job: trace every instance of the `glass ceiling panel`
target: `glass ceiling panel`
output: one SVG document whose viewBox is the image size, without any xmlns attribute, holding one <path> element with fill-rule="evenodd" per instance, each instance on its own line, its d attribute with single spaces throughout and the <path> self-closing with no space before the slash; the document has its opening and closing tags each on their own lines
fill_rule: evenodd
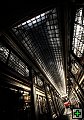
<svg viewBox="0 0 84 120">
<path fill-rule="evenodd" d="M 6 63 L 9 53 L 9 51 L 0 41 L 0 60 L 4 62 L 5 63 Z"/>
<path fill-rule="evenodd" d="M 78 10 L 77 11 L 75 20 L 74 29 L 73 40 L 72 45 L 72 49 L 75 55 L 80 58 L 83 57 L 84 53 L 84 22 L 83 9 L 82 8 Z"/>
<path fill-rule="evenodd" d="M 26 77 L 30 76 L 29 75 L 29 71 L 27 66 L 18 58 L 15 54 L 11 52 L 8 63 L 8 67 L 9 66 L 16 71 L 22 75 Z"/>
<path fill-rule="evenodd" d="M 66 94 L 65 78 L 64 74 L 64 70 L 63 61 L 64 63 L 63 54 L 63 48 L 62 43 L 59 26 L 58 25 L 58 19 L 56 9 L 57 8 L 53 9 L 52 9 L 33 18 L 24 22 L 17 26 L 13 28 L 12 29 L 14 33 L 20 42 L 21 42 L 31 55 L 45 73 L 47 77 L 58 90 L 59 92 L 60 90 L 60 94 Z"/>
</svg>

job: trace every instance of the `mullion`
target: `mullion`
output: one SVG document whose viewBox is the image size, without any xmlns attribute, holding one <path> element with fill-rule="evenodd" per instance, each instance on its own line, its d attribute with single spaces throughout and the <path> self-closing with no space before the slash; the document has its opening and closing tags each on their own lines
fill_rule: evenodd
<svg viewBox="0 0 84 120">
<path fill-rule="evenodd" d="M 77 55 L 78 55 L 77 52 L 78 52 L 80 52 L 81 55 L 82 53 L 77 49 L 79 48 L 74 47 L 76 50 L 77 51 L 76 54 Z"/>
<path fill-rule="evenodd" d="M 19 60 L 20 60 L 11 50 L 10 56 L 8 62 L 8 66 L 9 66 L 14 69 L 14 70 L 18 72 L 18 68 Z M 6 49 L 6 51 L 9 55 L 9 50 L 5 47 Z M 3 48 L 4 48 L 4 47 L 3 46 Z M 23 62 L 23 64 L 24 64 L 24 63 Z M 14 66 L 13 67 L 13 65 L 14 65 Z"/>
<path fill-rule="evenodd" d="M 9 51 L 4 45 L 0 43 L 0 47 L 2 48 L 2 53 L 0 53 L 1 62 L 2 61 L 6 63 L 9 53 Z M 7 52 L 7 56 L 6 54 Z"/>
<path fill-rule="evenodd" d="M 35 39 L 36 39 L 34 35 L 33 34 L 32 29 L 31 28 L 32 35 L 33 35 Z M 36 47 L 35 49 L 37 49 Z"/>
<path fill-rule="evenodd" d="M 43 38 L 45 42 L 44 43 L 46 43 L 46 41 L 47 39 L 46 38 L 48 37 L 46 36 L 48 31 L 47 29 L 44 29 L 40 31 L 44 31 L 45 36 L 39 34 L 38 36 L 40 36 L 41 39 Z M 35 29 L 36 26 L 38 28 L 39 25 L 36 24 L 39 24 L 38 22 L 37 23 L 35 23 L 36 25 L 33 24 L 32 27 L 29 28 L 31 29 L 32 32 L 31 36 L 33 35 L 34 36 L 34 39 L 37 39 L 37 38 L 35 38 L 35 36 L 33 32 L 32 29 Z M 53 28 L 54 28 L 54 23 L 55 21 L 54 20 L 55 18 L 54 19 L 52 14 L 56 14 L 56 12 L 53 13 L 53 11 L 51 15 L 53 19 L 50 20 L 50 21 L 47 22 L 52 22 Z M 52 29 L 52 33 L 51 33 L 53 38 L 56 38 L 55 34 L 57 34 L 57 33 L 55 33 L 55 29 Z M 40 49 L 38 48 L 40 50 L 42 51 L 42 54 L 41 55 L 43 56 L 44 60 L 46 60 L 47 63 L 46 55 L 45 57 L 43 52 L 40 47 Z M 27 45 L 29 45 L 29 48 L 31 48 L 31 51 L 33 50 L 33 44 L 31 45 L 31 47 L 30 47 L 30 45 L 26 42 L 25 43 L 27 43 Z M 41 17 L 41 16 L 40 16 L 41 17 L 41 20 L 40 23 L 42 23 L 43 26 L 43 21 L 45 21 L 44 18 Z M 52 57 L 52 52 L 53 50 L 49 50 L 49 54 L 50 54 L 50 56 Z M 55 49 L 56 53 L 54 52 L 55 55 L 57 52 L 59 53 L 59 50 L 57 51 Z M 37 52 L 37 47 L 35 46 L 34 50 L 36 49 Z M 42 64 L 44 65 L 44 62 L 42 61 L 42 59 L 41 59 L 41 62 L 43 62 Z M 24 33 L 25 36 L 26 38 L 26 34 Z M 38 46 L 40 46 L 39 43 L 38 43 Z M 50 67 L 51 68 L 53 67 L 53 65 Z M 56 43 L 57 43 L 57 39 L 56 39 Z M 60 55 L 58 57 L 60 59 Z M 54 63 L 55 63 L 55 59 L 54 59 Z M 45 16 L 45 19 L 46 19 L 46 16 Z M 56 23 L 57 23 L 57 20 L 56 20 Z M 42 58 L 39 56 L 39 58 Z M 50 37 L 49 39 L 51 39 Z M 38 20 L 35 18 L 35 19 Z M 51 26 L 51 23 L 50 26 Z M 37 40 L 36 41 L 38 42 Z M 41 42 L 40 42 L 41 45 Z M 56 47 L 59 48 L 59 47 Z M 39 54 L 37 55 L 38 56 Z M 33 41 L 35 41 L 33 40 Z M 49 49 L 49 47 L 48 48 Z M 41 53 L 39 52 L 39 53 Z M 57 15 L 56 15 L 57 16 Z M 47 25 L 46 25 L 47 26 Z M 33 28 L 32 27 L 33 27 Z M 24 31 L 23 31 L 24 32 Z M 47 31 L 47 32 L 46 31 Z M 21 33 L 20 34 L 21 34 Z M 25 41 L 25 40 L 24 40 Z M 48 42 L 47 42 L 48 43 Z M 35 51 L 34 51 L 35 52 Z M 49 67 L 49 66 L 48 67 Z"/>
<path fill-rule="evenodd" d="M 46 38 L 45 43 L 46 42 L 46 45 L 49 44 L 47 40 L 46 33 L 45 33 L 45 30 L 43 29 Z M 43 27 L 43 26 L 42 26 Z M 46 29 L 47 29 L 47 28 Z M 50 51 L 50 50 L 49 51 Z M 50 53 L 51 53 L 51 52 Z"/>
<path fill-rule="evenodd" d="M 83 46 L 83 44 L 79 47 L 81 47 L 80 52 L 82 55 L 81 51 Z M 81 42 L 80 41 L 80 43 L 81 43 Z"/>
<path fill-rule="evenodd" d="M 37 59 L 41 57 L 39 55 Z M 38 44 L 38 46 L 39 46 L 39 45 Z"/>
<path fill-rule="evenodd" d="M 49 25 L 48 24 L 48 26 L 49 26 Z M 43 30 L 44 30 L 44 29 L 43 28 Z M 48 31 L 48 30 L 47 29 L 47 31 Z M 51 56 L 52 56 L 52 55 L 51 54 Z M 53 67 L 53 66 L 52 65 L 52 67 Z"/>
<path fill-rule="evenodd" d="M 77 56 L 77 51 L 81 52 L 77 49 L 79 48 L 77 47 L 78 48 L 74 47 L 74 44 L 73 46 L 76 50 L 76 54 Z M 78 37 L 77 39 L 79 40 Z M 74 38 L 76 38 L 75 36 Z"/>
<path fill-rule="evenodd" d="M 21 74 L 24 76 L 23 72 L 24 74 L 24 70 L 20 68 L 19 67 L 19 62 L 21 61 L 24 65 L 25 67 L 25 65 L 16 55 L 11 52 L 11 53 L 10 57 L 12 55 L 14 57 L 14 61 L 12 58 L 11 61 L 9 57 L 9 66 L 12 67 L 15 71 L 19 72 L 18 70 L 20 70 L 20 75 Z M 15 66 L 13 68 L 12 64 L 13 65 Z M 22 63 L 21 65 L 23 66 Z M 12 63 L 13 61 L 13 64 Z"/>
<path fill-rule="evenodd" d="M 80 33 L 81 32 L 83 31 L 79 31 L 79 33 L 80 34 L 76 35 L 76 30 L 77 32 L 76 28 L 77 30 L 77 25 L 81 26 L 81 24 L 76 22 L 75 25 L 76 26 L 75 33 L 77 39 L 79 38 L 77 37 L 83 33 Z M 77 51 L 78 51 L 81 53 L 81 49 L 80 52 L 78 47 Z M 80 14 L 80 10 L 79 13 L 76 14 Z M 77 18 L 78 20 L 78 16 L 76 16 Z M 81 48 L 82 50 L 82 46 L 83 46 L 82 44 Z M 76 45 L 79 46 L 81 45 Z M 82 17 L 81 15 L 80 17 Z M 77 56 L 77 52 L 76 53 Z M 83 26 L 82 25 L 82 27 L 83 27 Z M 80 43 L 79 42 L 79 44 L 80 44 Z"/>
<path fill-rule="evenodd" d="M 75 24 L 80 26 L 84 28 L 84 25 L 79 23 L 75 21 Z"/>
<path fill-rule="evenodd" d="M 30 27 L 30 30 L 32 34 L 32 28 Z M 31 47 L 30 47 L 30 45 L 29 45 L 30 50 L 32 51 Z M 30 41 L 32 41 L 30 40 Z M 33 46 L 32 47 L 33 48 Z M 28 25 L 28 24 L 27 24 Z M 29 26 L 28 27 L 29 27 Z M 25 29 L 25 28 L 24 28 Z M 28 44 L 28 43 L 27 43 Z M 31 44 L 31 43 L 30 43 Z M 33 53 L 33 52 L 32 53 Z"/>
<path fill-rule="evenodd" d="M 39 45 L 41 44 L 37 43 L 39 47 L 41 46 Z M 38 38 L 40 37 L 38 36 L 37 34 Z M 37 38 L 36 37 L 36 39 L 37 39 Z"/>
<path fill-rule="evenodd" d="M 42 24 L 42 20 L 41 18 L 41 22 Z M 43 56 L 44 58 L 44 54 L 42 54 Z M 44 29 L 43 28 L 43 30 L 44 30 Z M 45 33 L 44 32 L 44 34 L 45 34 Z M 40 34 L 39 33 L 39 35 L 40 35 Z M 46 61 L 46 58 L 45 59 Z M 47 61 L 46 62 L 47 64 Z"/>
<path fill-rule="evenodd" d="M 78 36 L 73 36 L 73 37 L 78 39 L 80 41 L 82 40 L 77 37 Z"/>
<path fill-rule="evenodd" d="M 18 70 L 24 75 L 24 71 L 25 67 L 24 63 L 20 60 L 19 59 L 19 63 L 22 65 L 20 66 L 21 65 L 18 66 Z"/>
<path fill-rule="evenodd" d="M 82 51 L 82 48 L 84 51 L 83 47 L 84 45 L 82 41 L 79 41 L 82 43 L 80 51 Z M 82 54 L 82 53 L 81 52 L 81 54 Z"/>
<path fill-rule="evenodd" d="M 9 66 L 13 68 L 13 69 L 17 71 L 16 67 L 17 68 L 18 68 L 17 65 L 16 61 L 17 57 L 11 52 L 9 60 Z M 14 58 L 13 60 L 11 57 L 11 56 Z"/>
<path fill-rule="evenodd" d="M 51 30 L 46 30 L 49 31 Z M 50 26 L 49 24 L 48 26 Z M 50 42 L 51 42 L 51 41 L 50 40 Z"/>
<path fill-rule="evenodd" d="M 75 35 L 76 37 L 77 26 L 75 23 Z M 75 44 L 75 39 L 74 41 L 74 46 Z"/>
</svg>

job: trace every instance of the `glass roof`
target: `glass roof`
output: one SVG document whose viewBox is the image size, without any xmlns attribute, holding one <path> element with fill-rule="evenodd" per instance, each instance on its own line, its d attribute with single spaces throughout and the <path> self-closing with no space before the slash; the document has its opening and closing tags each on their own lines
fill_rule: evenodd
<svg viewBox="0 0 84 120">
<path fill-rule="evenodd" d="M 18 39 L 23 45 L 26 49 L 31 55 L 41 68 L 45 73 L 47 77 L 60 93 L 61 95 L 66 94 L 65 77 L 64 73 L 64 69 L 63 62 L 64 64 L 63 51 L 63 45 L 62 43 L 60 30 L 59 26 L 57 12 L 55 7 L 54 9 L 52 9 L 33 18 L 25 21 L 22 23 L 12 28 L 12 29 L 14 33 Z"/>
<path fill-rule="evenodd" d="M 73 41 L 72 44 L 72 49 L 75 55 L 80 58 L 81 57 L 84 55 L 84 22 L 83 9 L 81 8 L 82 9 L 78 9 L 76 15 L 74 27 Z"/>
</svg>

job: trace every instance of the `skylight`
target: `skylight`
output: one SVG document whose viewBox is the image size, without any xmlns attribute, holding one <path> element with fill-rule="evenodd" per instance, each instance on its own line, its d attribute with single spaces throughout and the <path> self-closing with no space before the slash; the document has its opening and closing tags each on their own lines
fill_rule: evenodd
<svg viewBox="0 0 84 120">
<path fill-rule="evenodd" d="M 80 58 L 80 56 L 81 58 L 84 52 L 84 28 L 83 24 L 84 22 L 84 18 L 82 14 L 83 10 L 82 8 L 78 10 L 77 11 L 75 20 L 74 29 L 73 40 L 72 45 L 72 49 L 75 55 Z"/>
<path fill-rule="evenodd" d="M 26 49 L 31 55 L 41 68 L 43 70 L 47 77 L 56 88 L 59 92 L 60 90 L 60 94 L 62 93 L 63 96 L 63 93 L 66 94 L 65 75 L 64 76 L 63 55 L 63 51 L 62 40 L 60 39 L 60 35 L 61 36 L 59 31 L 60 31 L 58 24 L 58 21 L 56 8 L 55 8 L 53 9 L 52 9 L 33 18 L 25 21 L 19 25 L 13 28 L 12 29 L 17 38 L 18 38 L 19 42 L 21 42 Z"/>
<path fill-rule="evenodd" d="M 31 19 L 26 21 L 27 22 L 24 22 L 16 27 L 15 28 L 22 26 L 20 25 L 25 26 L 27 23 L 29 27 L 30 26 L 31 26 L 35 24 L 40 22 L 40 21 L 45 19 L 45 13 L 42 13 L 42 14 L 35 17 Z"/>
</svg>

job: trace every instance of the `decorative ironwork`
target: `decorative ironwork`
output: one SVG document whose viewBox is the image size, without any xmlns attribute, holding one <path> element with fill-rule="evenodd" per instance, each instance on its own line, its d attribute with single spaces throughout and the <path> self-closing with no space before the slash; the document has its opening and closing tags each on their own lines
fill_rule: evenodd
<svg viewBox="0 0 84 120">
<path fill-rule="evenodd" d="M 8 57 L 9 51 L 1 42 L 0 44 L 0 60 L 4 62 L 5 64 L 6 62 Z"/>
<path fill-rule="evenodd" d="M 83 59 L 84 61 L 84 22 L 83 9 L 81 8 L 77 10 L 75 21 L 74 28 L 73 40 L 72 45 L 72 49 L 75 55 L 81 59 Z"/>
<path fill-rule="evenodd" d="M 15 54 L 11 52 L 9 59 L 8 66 L 9 66 L 15 70 L 19 73 L 26 77 L 30 76 L 29 75 L 29 71 L 27 66 L 18 58 Z"/>
<path fill-rule="evenodd" d="M 5 47 L 7 46 L 3 45 L 0 41 L 0 60 L 5 63 L 7 62 L 7 58 L 8 60 L 8 67 L 9 66 L 19 73 L 26 77 L 30 76 L 29 75 L 29 71 L 28 68 L 16 55 L 12 52 L 11 51 L 10 56 L 9 53 L 9 49 Z M 8 54 L 9 56 L 9 60 L 8 58 Z"/>
<path fill-rule="evenodd" d="M 30 20 L 26 20 L 22 23 L 17 26 L 13 27 L 12 29 L 17 38 L 18 38 L 19 42 L 21 42 L 26 49 L 31 55 L 40 67 L 45 73 L 48 78 L 57 89 L 58 87 L 60 92 L 66 93 L 64 70 L 63 68 L 64 68 L 63 64 L 64 60 L 63 55 L 63 49 L 61 37 L 60 30 L 59 26 L 57 13 L 56 8 L 54 8 L 31 19 Z"/>
</svg>

